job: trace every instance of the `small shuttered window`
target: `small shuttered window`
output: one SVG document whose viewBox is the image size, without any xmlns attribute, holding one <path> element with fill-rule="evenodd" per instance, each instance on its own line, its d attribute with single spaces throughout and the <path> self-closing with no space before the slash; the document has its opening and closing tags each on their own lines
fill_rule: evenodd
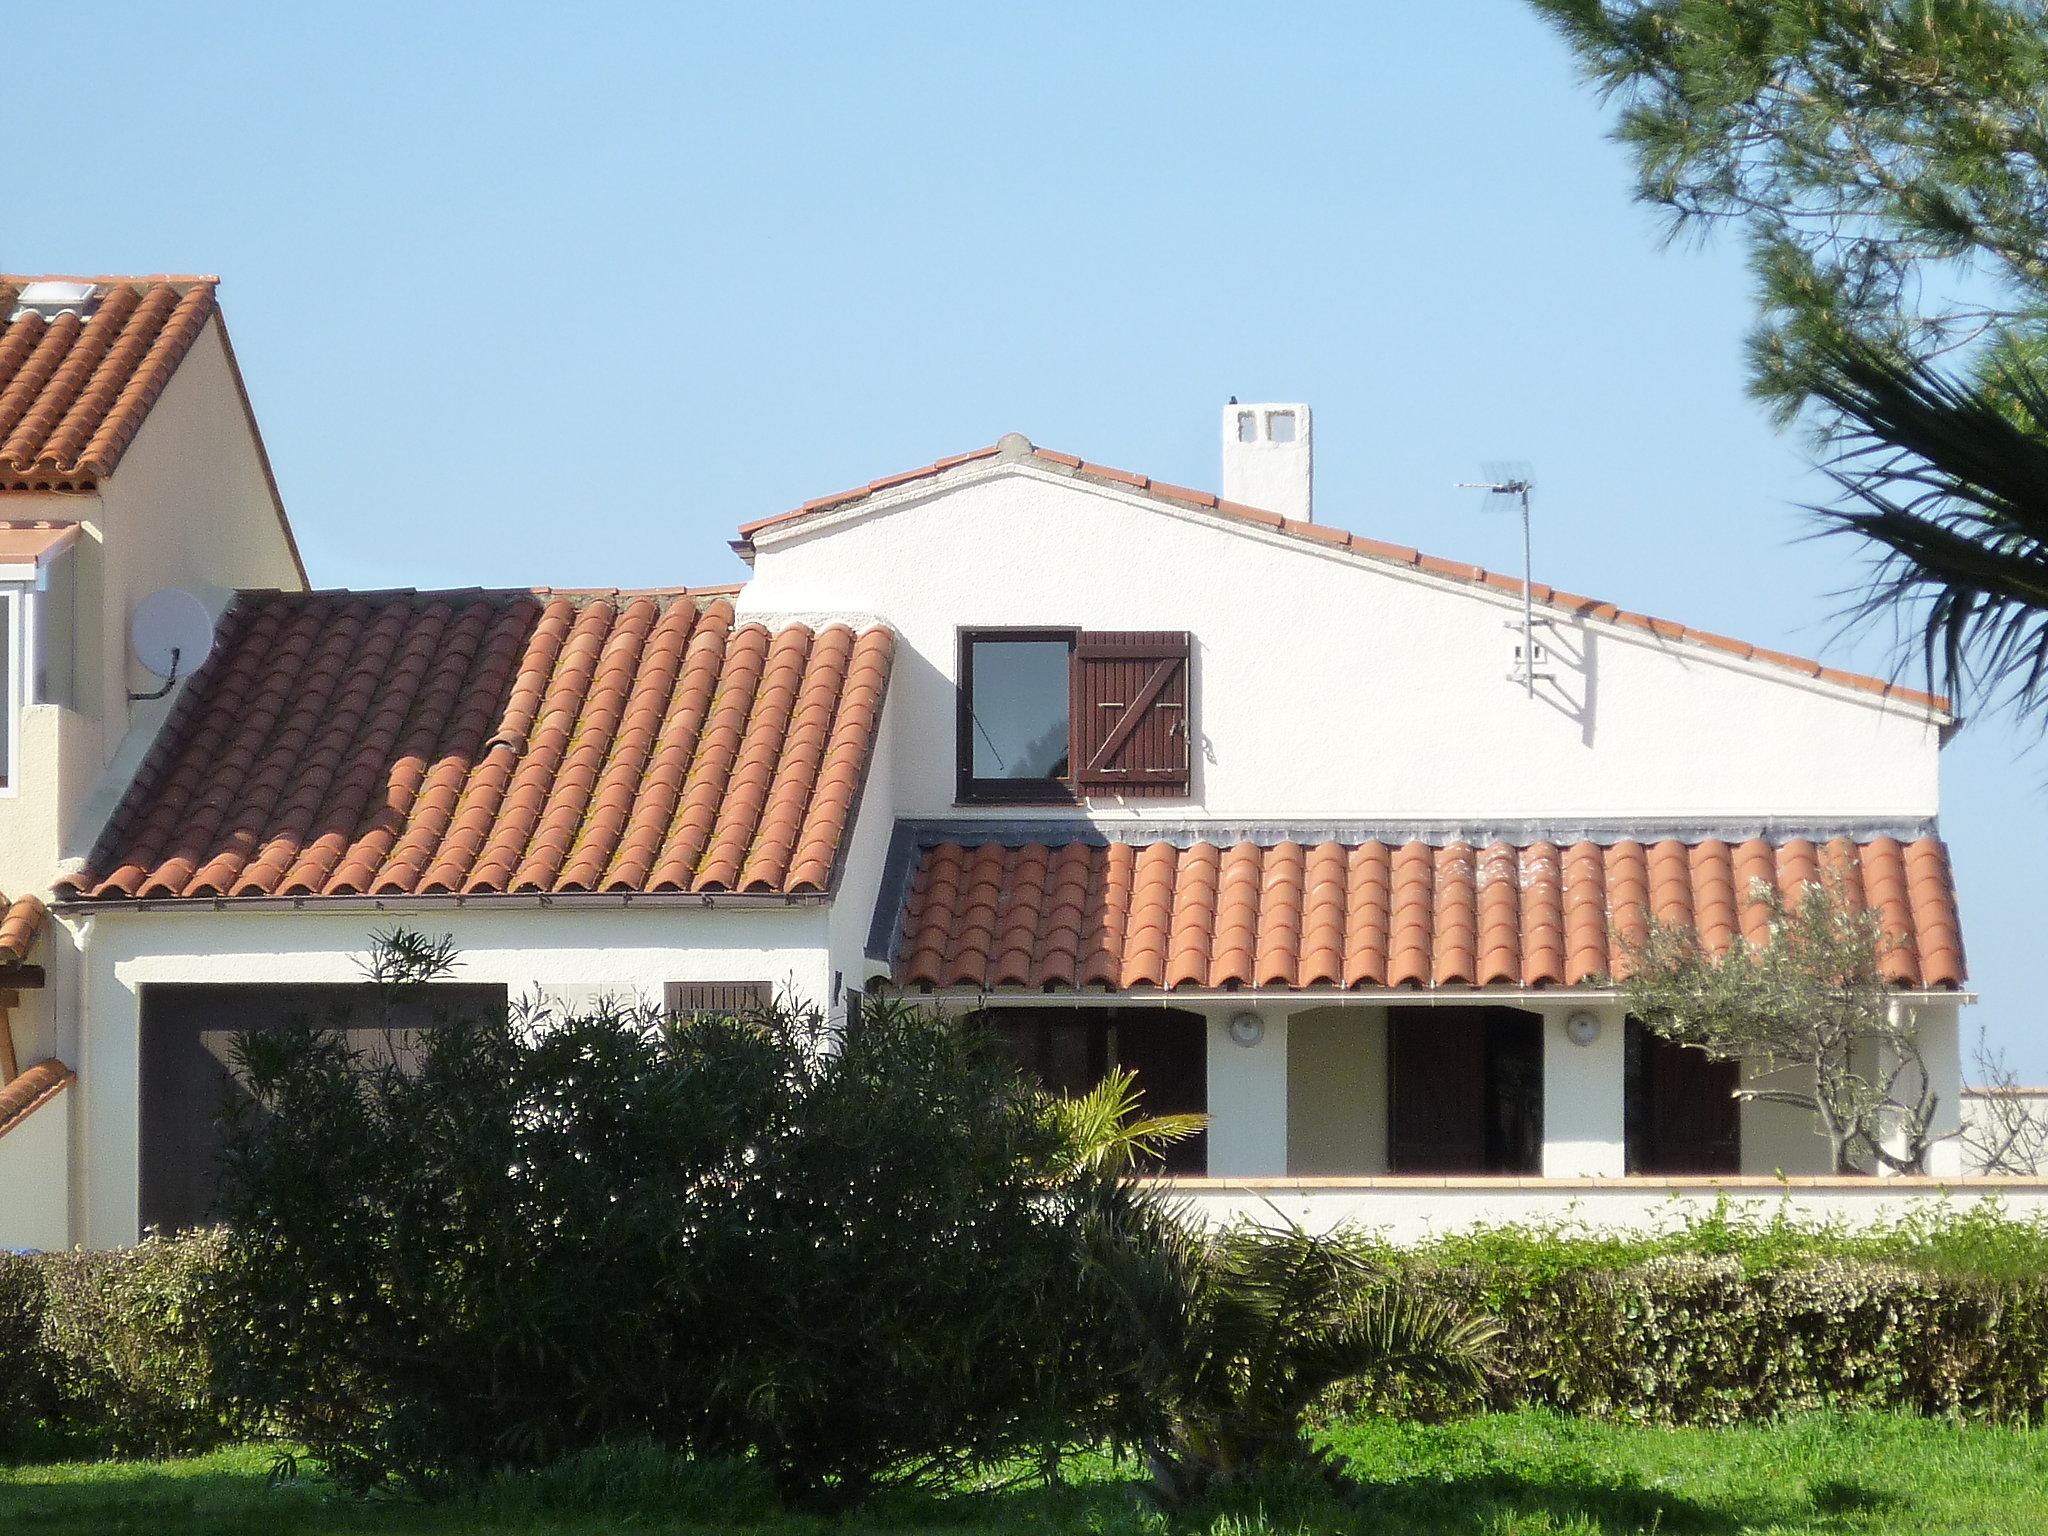
<svg viewBox="0 0 2048 1536">
<path fill-rule="evenodd" d="M 665 1005 L 668 1013 L 684 1015 L 707 1014 L 730 1015 L 747 1015 L 765 1010 L 773 1003 L 774 988 L 770 982 L 707 982 L 669 983 L 666 989 Z"/>
<path fill-rule="evenodd" d="M 961 630 L 957 731 L 957 799 L 968 804 L 1060 804 L 1106 796 L 1187 796 L 1191 794 L 1191 639 L 1185 631 L 1088 631 L 1066 628 L 994 628 Z"/>
<path fill-rule="evenodd" d="M 1079 796 L 1118 794 L 1137 796 L 1183 796 L 1191 791 L 1190 636 L 1180 631 L 1082 632 L 1073 649 L 1070 730 L 1073 780 Z"/>
</svg>

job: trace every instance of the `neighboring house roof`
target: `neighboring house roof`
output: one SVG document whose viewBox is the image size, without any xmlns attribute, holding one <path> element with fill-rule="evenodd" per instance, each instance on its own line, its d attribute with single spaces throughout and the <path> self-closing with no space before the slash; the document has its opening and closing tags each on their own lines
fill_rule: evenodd
<svg viewBox="0 0 2048 1536">
<path fill-rule="evenodd" d="M 42 901 L 33 895 L 23 895 L 8 903 L 0 896 L 0 906 L 4 906 L 4 915 L 0 915 L 0 972 L 23 965 L 44 923 L 46 912 Z"/>
<path fill-rule="evenodd" d="M 1742 897 L 1760 879 L 1790 894 L 1828 870 L 1841 871 L 1851 900 L 1876 908 L 1893 943 L 1883 959 L 1888 981 L 1906 988 L 1958 988 L 1966 976 L 1947 852 L 1936 838 L 1776 838 L 1543 842 L 1249 842 L 1102 841 L 1099 831 L 1063 841 L 946 841 L 917 851 L 897 930 L 894 975 L 902 985 L 952 989 L 1397 988 L 1582 986 L 1627 969 L 1626 954 L 1612 939 L 1642 934 L 1646 910 L 1665 922 L 1693 925 L 1717 953 L 1737 932 L 1761 940 L 1766 909 Z"/>
<path fill-rule="evenodd" d="M 88 488 L 111 472 L 215 308 L 215 279 L 206 277 L 71 279 L 92 285 L 95 305 L 87 317 L 68 309 L 50 316 L 34 310 L 15 313 L 22 288 L 39 279 L 0 275 L 0 489 L 65 490 Z"/>
<path fill-rule="evenodd" d="M 4 1136 L 45 1103 L 54 1098 L 75 1080 L 75 1074 L 61 1062 L 54 1059 L 45 1059 L 29 1066 L 0 1088 L 0 1136 Z"/>
<path fill-rule="evenodd" d="M 82 534 L 82 525 L 68 521 L 22 520 L 0 520 L 0 578 L 23 581 L 34 580 L 38 571 L 56 555 L 76 542 Z"/>
<path fill-rule="evenodd" d="M 819 894 L 829 890 L 876 732 L 894 644 L 890 630 L 735 624 L 730 588 L 623 593 L 538 590 L 240 595 L 224 617 L 215 651 L 188 687 L 83 870 L 57 883 L 59 898 L 96 900 L 599 893 Z"/>
<path fill-rule="evenodd" d="M 1309 542 L 1431 575 L 1520 596 L 1522 579 L 1463 562 L 1448 560 L 1318 523 L 1306 523 L 1200 491 L 1163 482 L 1035 445 L 1014 433 L 999 443 L 809 501 L 795 509 L 740 525 L 737 546 L 746 555 L 760 533 L 784 528 L 823 513 L 843 510 L 881 492 L 935 478 L 966 465 L 1007 457 L 1073 475 Z M 1535 603 L 1573 618 L 1610 623 L 1787 669 L 1832 685 L 1880 696 L 1945 716 L 1951 712 L 1947 698 L 1699 629 L 1668 620 L 1620 609 L 1617 605 L 1534 583 L 1530 592 Z"/>
</svg>

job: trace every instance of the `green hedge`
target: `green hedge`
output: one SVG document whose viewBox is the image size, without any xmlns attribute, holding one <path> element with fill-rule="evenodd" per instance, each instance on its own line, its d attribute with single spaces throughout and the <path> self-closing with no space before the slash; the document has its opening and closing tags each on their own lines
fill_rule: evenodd
<svg viewBox="0 0 2048 1536">
<path fill-rule="evenodd" d="M 1994 1281 L 1860 1258 L 1830 1258 L 1753 1271 L 1734 1255 L 1653 1257 L 1617 1270 L 1584 1269 L 1543 1284 L 1501 1311 L 1500 1373 L 1492 1394 L 1496 1406 L 1547 1405 L 1568 1412 L 1635 1422 L 1715 1425 L 1820 1408 L 1873 1408 L 1970 1417 L 2037 1419 L 2048 1402 L 2048 1280 Z M 1499 1277 L 1452 1269 L 1432 1272 L 1447 1294 L 1469 1296 Z"/>
<path fill-rule="evenodd" d="M 2041 1420 L 2048 1415 L 2048 1227 L 1983 1211 L 1960 1215 L 1935 1209 L 1890 1229 L 1864 1233 L 1716 1216 L 1662 1236 L 1618 1238 L 1565 1227 L 1489 1229 L 1410 1250 L 1385 1249 L 1386 1263 L 1426 1290 L 1495 1312 L 1503 1326 L 1493 1384 L 1483 1399 L 1446 1403 L 1392 1381 L 1329 1406 L 1425 1415 L 1527 1405 L 1638 1423 L 1718 1424 L 1822 1408 L 1877 1408 L 1965 1418 Z M 226 1246 L 219 1233 L 196 1233 L 108 1253 L 0 1256 L 0 1452 L 47 1447 L 53 1438 L 118 1454 L 174 1454 L 220 1443 L 238 1429 L 214 1390 L 210 1337 L 236 1320 L 216 1307 L 209 1288 Z"/>
<path fill-rule="evenodd" d="M 2039 1420 L 2048 1415 L 2048 1223 L 2010 1218 L 1990 1204 L 1963 1211 L 1931 1204 L 1890 1227 L 1857 1230 L 1742 1214 L 1727 1207 L 1663 1233 L 1613 1235 L 1570 1223 L 1481 1229 L 1410 1249 L 1384 1248 L 1384 1263 L 1426 1292 L 1491 1312 L 1503 1324 L 1493 1385 L 1483 1399 L 1449 1403 L 1394 1380 L 1331 1405 L 1430 1416 L 1485 1407 L 1547 1406 L 1569 1413 L 1641 1423 L 1719 1424 L 1823 1408 L 1868 1408 L 1972 1418 Z"/>
<path fill-rule="evenodd" d="M 73 1442 L 123 1455 L 164 1455 L 202 1450 L 232 1437 L 235 1426 L 212 1389 L 212 1282 L 226 1245 L 219 1233 L 198 1232 L 170 1239 L 153 1238 L 126 1250 L 0 1256 L 0 1450 L 15 1452 L 39 1442 Z"/>
</svg>

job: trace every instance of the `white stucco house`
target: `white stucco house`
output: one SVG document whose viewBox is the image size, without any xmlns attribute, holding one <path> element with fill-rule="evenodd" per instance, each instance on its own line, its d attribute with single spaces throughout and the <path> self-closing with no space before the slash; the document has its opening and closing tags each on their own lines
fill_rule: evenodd
<svg viewBox="0 0 2048 1536">
<path fill-rule="evenodd" d="M 84 376 L 137 416 L 120 468 L 3 491 L 25 521 L 78 526 L 105 547 L 90 609 L 92 712 L 23 684 L 11 720 L 55 743 L 0 810 L 0 879 L 35 898 L 0 935 L 0 988 L 18 987 L 0 1115 L 0 1245 L 112 1244 L 205 1215 L 226 1039 L 303 1006 L 348 1007 L 371 930 L 398 923 L 453 936 L 478 995 L 630 993 L 680 1006 L 724 1006 L 780 988 L 843 1018 L 876 993 L 984 1010 L 1030 1068 L 1060 1087 L 1134 1065 L 1155 1107 L 1205 1110 L 1210 1128 L 1170 1169 L 1184 1194 L 1214 1215 L 1267 1204 L 1316 1222 L 1364 1218 L 1396 1229 L 1561 1212 L 1638 1222 L 1730 1189 L 1856 1212 L 1971 1183 L 1944 1142 L 1931 1180 L 1838 1177 L 1798 1111 L 1732 1100 L 1733 1069 L 1663 1045 L 1627 1021 L 1608 978 L 1647 911 L 1721 942 L 1755 920 L 1738 893 L 1839 868 L 1900 941 L 1889 961 L 1952 1118 L 1959 1104 L 1963 951 L 1937 818 L 1944 701 L 1537 585 L 1526 659 L 1521 581 L 1341 532 L 1313 505 L 1312 418 L 1300 404 L 1227 408 L 1220 495 L 1161 484 L 1010 437 L 740 528 L 743 583 L 640 591 L 306 591 L 207 284 L 205 318 L 143 396 L 98 356 Z M 122 624 L 149 587 L 196 590 L 219 617 L 211 655 L 158 698 L 123 660 Z M 0 338 L 0 423 L 52 378 L 19 372 L 63 301 L 0 279 L 13 320 Z M 96 280 L 75 345 L 124 285 Z"/>
</svg>

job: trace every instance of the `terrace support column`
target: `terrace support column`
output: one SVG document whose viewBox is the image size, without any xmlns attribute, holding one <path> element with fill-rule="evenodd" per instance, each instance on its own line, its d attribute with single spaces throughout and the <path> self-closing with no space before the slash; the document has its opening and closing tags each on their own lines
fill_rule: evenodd
<svg viewBox="0 0 2048 1536">
<path fill-rule="evenodd" d="M 1562 1004 L 1543 1009 L 1544 1142 L 1541 1172 L 1546 1179 L 1625 1175 L 1625 1014 L 1618 1005 Z M 1597 1033 L 1583 1044 L 1573 1039 L 1568 1022 L 1576 1015 L 1588 1015 L 1597 1021 Z"/>
<path fill-rule="evenodd" d="M 1281 1177 L 1287 1175 L 1287 1070 L 1288 1050 L 1286 1013 L 1242 1004 L 1207 1009 L 1208 1174 L 1212 1177 Z M 1231 1021 L 1245 1014 L 1255 1015 L 1262 1026 L 1261 1038 L 1248 1046 L 1232 1036 Z"/>
<path fill-rule="evenodd" d="M 1922 1063 L 1928 1075 L 1928 1085 L 1937 1098 L 1931 1133 L 1939 1138 L 1928 1149 L 1925 1161 L 1927 1175 L 1954 1179 L 1964 1173 L 1960 1134 L 1963 1070 L 1960 1037 L 1960 1005 L 1950 1002 L 1912 1003 L 1893 1001 L 1893 1012 L 1910 1016 L 1918 1038 Z M 1910 1099 L 1915 1086 L 1909 1073 L 1900 1084 L 1900 1099 Z M 1894 1136 L 1890 1150 L 1903 1154 L 1903 1137 Z"/>
</svg>

